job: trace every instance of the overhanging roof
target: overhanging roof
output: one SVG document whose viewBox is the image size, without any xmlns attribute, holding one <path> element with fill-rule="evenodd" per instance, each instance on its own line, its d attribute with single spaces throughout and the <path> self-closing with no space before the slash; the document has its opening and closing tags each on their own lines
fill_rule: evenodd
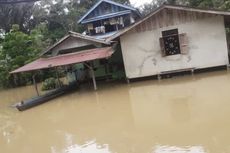
<svg viewBox="0 0 230 153">
<path fill-rule="evenodd" d="M 11 74 L 15 73 L 32 71 L 37 70 L 45 69 L 50 68 L 61 66 L 69 65 L 74 64 L 91 61 L 94 60 L 99 59 L 108 58 L 113 54 L 113 50 L 112 47 L 106 47 L 104 48 L 98 48 L 84 51 L 75 53 L 66 54 L 52 57 L 48 58 L 40 58 L 30 63 L 11 72 L 10 72 Z"/>
<path fill-rule="evenodd" d="M 108 41 L 108 42 L 113 40 L 127 32 L 137 26 L 151 17 L 164 9 L 173 9 L 177 10 L 188 11 L 202 13 L 214 14 L 218 15 L 222 15 L 226 17 L 226 16 L 230 16 L 230 12 L 228 11 L 217 10 L 211 9 L 203 9 L 190 7 L 186 6 L 174 5 L 167 5 L 165 4 L 161 6 L 152 12 L 147 15 L 143 18 L 138 21 L 132 25 L 122 30 L 121 30 L 105 40 Z"/>
</svg>

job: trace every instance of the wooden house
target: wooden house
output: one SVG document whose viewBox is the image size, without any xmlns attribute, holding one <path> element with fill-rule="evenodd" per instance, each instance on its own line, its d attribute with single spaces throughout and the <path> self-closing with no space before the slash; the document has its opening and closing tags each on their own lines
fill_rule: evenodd
<svg viewBox="0 0 230 153">
<path fill-rule="evenodd" d="M 110 0 L 100 0 L 77 22 L 86 26 L 86 34 L 93 36 L 96 35 L 104 35 L 108 36 L 108 33 L 113 33 L 126 27 L 136 22 L 136 20 L 140 18 L 141 16 L 138 10 L 137 9 L 130 6 L 114 2 Z"/>
</svg>

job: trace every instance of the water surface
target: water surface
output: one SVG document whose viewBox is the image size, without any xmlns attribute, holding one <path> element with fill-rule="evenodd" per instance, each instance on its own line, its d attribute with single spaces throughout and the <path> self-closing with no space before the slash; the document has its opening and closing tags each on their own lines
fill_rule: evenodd
<svg viewBox="0 0 230 153">
<path fill-rule="evenodd" d="M 13 103 L 32 96 L 36 95 L 34 88 L 30 86 L 2 91 L 0 91 L 0 153 L 230 153 L 230 72 L 222 71 L 183 77 L 169 79 L 160 81 L 154 80 L 134 82 L 129 85 L 122 83 L 109 83 L 99 84 L 99 90 L 95 92 L 92 88 L 88 89 L 84 88 L 80 90 L 24 112 L 19 112 L 9 106 Z"/>
</svg>

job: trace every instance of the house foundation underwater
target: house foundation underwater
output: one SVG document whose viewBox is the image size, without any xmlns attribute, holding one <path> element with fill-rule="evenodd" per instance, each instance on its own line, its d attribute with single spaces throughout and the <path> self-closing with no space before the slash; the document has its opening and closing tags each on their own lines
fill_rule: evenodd
<svg viewBox="0 0 230 153">
<path fill-rule="evenodd" d="M 152 76 L 160 76 L 165 74 L 189 71 L 193 72 L 198 70 L 229 65 L 229 41 L 227 41 L 226 28 L 230 26 L 230 12 L 226 11 L 212 10 L 187 7 L 183 6 L 163 5 L 146 16 L 142 17 L 137 9 L 127 5 L 123 5 L 109 0 L 100 0 L 77 22 L 85 26 L 86 31 L 82 34 L 71 32 L 51 47 L 41 54 L 41 58 L 48 59 L 62 56 L 72 54 L 81 54 L 84 59 L 75 61 L 68 58 L 65 59 L 72 62 L 63 62 L 62 64 L 46 65 L 42 67 L 35 65 L 31 67 L 25 66 L 12 72 L 15 73 L 45 69 L 60 66 L 70 70 L 69 78 L 73 78 L 70 73 L 74 73 L 75 79 L 83 81 L 87 78 L 95 78 L 95 80 L 121 79 L 126 78 L 127 80 Z M 105 48 L 110 48 L 109 56 L 99 56 L 95 54 L 89 55 L 87 53 L 100 51 Z M 86 69 L 90 69 L 92 73 L 88 73 Z M 91 58 L 94 55 L 95 57 Z"/>
</svg>

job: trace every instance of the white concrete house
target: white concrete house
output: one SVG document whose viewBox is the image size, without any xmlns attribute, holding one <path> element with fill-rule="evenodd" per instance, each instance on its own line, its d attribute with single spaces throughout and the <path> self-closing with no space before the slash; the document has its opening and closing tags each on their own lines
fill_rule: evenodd
<svg viewBox="0 0 230 153">
<path fill-rule="evenodd" d="M 115 34 L 106 40 L 108 41 L 120 39 L 126 75 L 127 79 L 137 78 L 181 71 L 201 69 L 229 65 L 228 52 L 228 45 L 226 39 L 226 31 L 225 26 L 230 24 L 230 12 L 222 11 L 198 9 L 181 6 L 164 5 L 159 8 L 134 24 L 127 28 Z"/>
</svg>

